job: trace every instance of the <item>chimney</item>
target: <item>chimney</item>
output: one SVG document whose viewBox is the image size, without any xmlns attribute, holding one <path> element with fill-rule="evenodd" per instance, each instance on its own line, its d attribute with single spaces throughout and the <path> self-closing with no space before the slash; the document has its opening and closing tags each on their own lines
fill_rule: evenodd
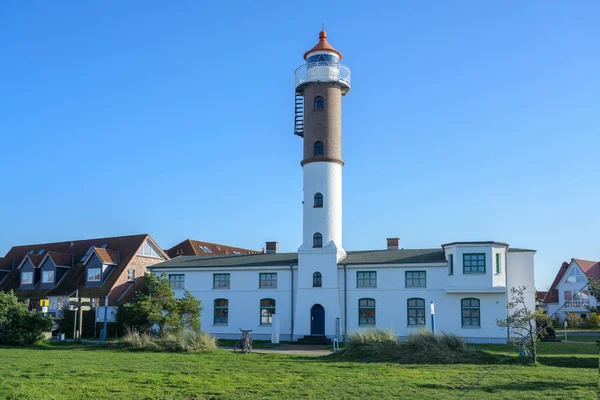
<svg viewBox="0 0 600 400">
<path fill-rule="evenodd" d="M 269 254 L 278 253 L 278 242 L 266 242 L 266 253 Z"/>
<path fill-rule="evenodd" d="M 387 249 L 390 250 L 395 250 L 399 249 L 399 238 L 387 238 Z"/>
</svg>

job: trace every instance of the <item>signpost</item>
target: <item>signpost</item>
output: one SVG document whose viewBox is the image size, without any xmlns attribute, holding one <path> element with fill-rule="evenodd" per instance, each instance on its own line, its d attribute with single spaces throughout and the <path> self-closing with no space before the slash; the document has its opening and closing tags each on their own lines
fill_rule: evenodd
<svg viewBox="0 0 600 400">
<path fill-rule="evenodd" d="M 78 297 L 78 291 L 75 297 L 68 298 L 69 310 L 75 311 L 74 334 L 74 340 L 81 340 L 82 331 L 83 311 L 91 311 L 91 298 L 86 298 Z M 79 324 L 76 323 L 79 322 Z"/>
</svg>

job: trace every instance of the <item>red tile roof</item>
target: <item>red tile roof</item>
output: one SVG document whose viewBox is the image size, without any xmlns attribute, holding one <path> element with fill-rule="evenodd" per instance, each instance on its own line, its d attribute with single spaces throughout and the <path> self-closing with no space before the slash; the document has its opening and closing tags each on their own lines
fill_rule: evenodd
<svg viewBox="0 0 600 400">
<path fill-rule="evenodd" d="M 543 299 L 543 302 L 548 303 L 558 303 L 558 291 L 557 287 L 567 270 L 571 263 L 563 262 L 550 288 Z M 588 278 L 600 279 L 600 262 L 591 261 L 573 258 L 571 261 L 575 261 L 577 264 Z"/>
<path fill-rule="evenodd" d="M 19 297 L 35 299 L 54 295 L 58 296 L 69 295 L 80 288 L 80 295 L 86 297 L 103 297 L 109 293 L 136 254 L 139 249 L 147 239 L 155 243 L 149 235 L 145 234 L 127 236 L 102 238 L 30 245 L 16 246 L 12 247 L 4 258 L 0 259 L 0 269 L 7 269 L 11 271 L 0 284 L 0 290 L 16 290 Z M 42 256 L 35 254 L 27 254 L 31 249 L 36 253 L 43 249 L 48 251 L 56 265 L 66 261 L 66 256 L 57 253 L 73 255 L 75 266 L 71 268 L 55 288 L 46 290 L 19 290 L 19 272 L 16 268 L 27 255 L 33 261 Z M 120 261 L 115 267 L 100 287 L 85 287 L 85 267 L 81 259 L 91 246 L 101 246 L 107 244 L 107 249 L 95 248 L 96 253 L 104 260 Z M 54 257 L 61 258 L 60 262 L 54 260 Z M 14 262 L 15 268 L 11 269 Z"/>
<path fill-rule="evenodd" d="M 258 251 L 247 249 L 213 243 L 188 239 L 187 239 L 182 242 L 165 251 L 171 259 L 180 255 L 189 256 L 193 255 L 198 256 L 219 255 L 226 254 L 237 254 L 233 252 L 238 252 L 242 254 L 258 254 L 262 252 Z M 210 252 L 203 251 L 201 246 L 207 248 Z"/>
<path fill-rule="evenodd" d="M 536 291 L 535 296 L 536 303 L 537 302 L 542 302 L 548 292 L 544 291 Z"/>
<path fill-rule="evenodd" d="M 119 252 L 111 249 L 98 248 L 94 248 L 94 250 L 93 250 L 98 256 L 103 263 L 116 265 L 119 264 Z"/>
</svg>

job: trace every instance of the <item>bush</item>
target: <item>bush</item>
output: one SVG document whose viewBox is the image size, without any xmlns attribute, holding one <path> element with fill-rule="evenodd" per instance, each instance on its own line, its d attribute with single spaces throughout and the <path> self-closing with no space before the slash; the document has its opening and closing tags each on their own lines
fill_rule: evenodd
<svg viewBox="0 0 600 400">
<path fill-rule="evenodd" d="M 377 328 L 375 329 L 359 329 L 349 333 L 346 339 L 349 345 L 362 345 L 375 343 L 379 343 L 396 342 L 397 338 L 393 331 L 389 329 L 383 329 Z"/>
<path fill-rule="evenodd" d="M 53 319 L 48 316 L 44 316 L 40 313 L 36 311 L 29 311 L 27 303 L 19 302 L 17 297 L 11 292 L 0 292 L 0 344 L 7 345 L 24 345 L 31 344 L 43 338 L 43 333 L 51 331 L 53 323 Z"/>
<path fill-rule="evenodd" d="M 567 313 L 566 316 L 565 320 L 566 320 L 568 324 L 568 328 L 574 329 L 581 328 L 583 325 L 583 319 L 579 316 L 573 313 Z"/>
<path fill-rule="evenodd" d="M 600 314 L 596 313 L 597 312 L 592 312 L 588 317 L 586 320 L 587 326 L 588 328 L 592 329 L 596 329 L 600 328 Z"/>
<path fill-rule="evenodd" d="M 379 362 L 383 361 L 415 364 L 434 363 L 446 364 L 482 362 L 493 362 L 497 358 L 481 351 L 469 348 L 461 336 L 447 333 L 435 334 L 425 329 L 409 336 L 407 342 L 403 343 L 398 340 L 393 332 L 389 330 L 374 329 L 354 331 L 347 335 L 348 342 L 345 348 L 339 353 L 341 357 L 346 357 L 364 361 Z"/>
<path fill-rule="evenodd" d="M 560 329 L 564 327 L 564 325 L 560 318 L 556 317 L 554 318 L 552 318 L 552 327 L 555 329 Z"/>
<path fill-rule="evenodd" d="M 111 348 L 113 347 L 137 350 L 159 351 L 180 352 L 191 352 L 205 350 L 211 350 L 216 348 L 216 339 L 206 332 L 196 331 L 187 329 L 177 333 L 169 333 L 160 338 L 153 338 L 149 333 L 140 333 L 134 328 L 130 327 L 126 327 L 124 336 L 120 340 L 105 344 Z"/>
</svg>

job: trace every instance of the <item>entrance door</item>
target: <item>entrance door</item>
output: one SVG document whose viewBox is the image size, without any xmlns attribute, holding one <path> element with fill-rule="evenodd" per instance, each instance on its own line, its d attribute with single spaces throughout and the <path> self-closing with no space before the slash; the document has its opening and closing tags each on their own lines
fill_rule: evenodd
<svg viewBox="0 0 600 400">
<path fill-rule="evenodd" d="M 311 310 L 311 335 L 325 335 L 325 312 L 323 307 L 319 304 L 315 304 Z"/>
</svg>

